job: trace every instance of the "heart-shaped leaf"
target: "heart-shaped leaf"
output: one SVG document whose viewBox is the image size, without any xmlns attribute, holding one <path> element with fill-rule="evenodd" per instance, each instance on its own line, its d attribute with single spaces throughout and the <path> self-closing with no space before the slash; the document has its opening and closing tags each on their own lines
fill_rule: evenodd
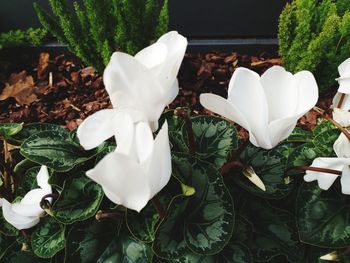
<svg viewBox="0 0 350 263">
<path fill-rule="evenodd" d="M 104 196 L 102 188 L 97 184 L 88 178 L 83 174 L 81 174 L 66 181 L 62 192 L 58 200 L 54 204 L 52 208 L 52 212 L 54 217 L 59 221 L 65 224 L 69 224 L 73 223 L 77 221 L 82 221 L 87 219 L 95 215 L 98 210 L 103 197 Z"/>
<path fill-rule="evenodd" d="M 75 166 L 88 160 L 93 156 L 85 151 L 74 143 L 70 141 L 69 134 L 68 132 L 54 131 L 46 131 L 33 135 L 23 142 L 20 151 L 23 156 L 28 159 L 32 161 L 48 167 L 56 171 L 64 172 L 73 169 Z"/>
<path fill-rule="evenodd" d="M 42 219 L 40 223 L 36 228 L 31 237 L 31 244 L 33 251 L 38 257 L 45 258 L 51 258 L 57 253 L 65 247 L 65 242 L 64 227 L 58 223 L 51 217 L 46 217 L 48 218 Z"/>
<path fill-rule="evenodd" d="M 300 189 L 297 199 L 297 222 L 301 241 L 310 244 L 321 247 L 330 248 L 338 248 L 347 247 L 350 243 L 350 204 L 347 196 L 341 193 L 339 180 L 326 192 L 318 187 L 317 182 L 303 183 Z"/>
<path fill-rule="evenodd" d="M 249 181 L 243 174 L 241 170 L 233 170 L 231 174 L 225 176 L 231 176 L 238 185 L 252 194 L 269 199 L 280 199 L 288 195 L 291 191 L 294 183 L 286 184 L 285 179 L 285 169 L 288 155 L 290 154 L 294 146 L 294 143 L 283 143 L 270 150 L 265 150 L 261 148 L 258 148 L 250 144 L 246 148 L 241 155 L 240 159 L 243 164 L 251 166 L 262 181 L 266 187 L 266 191 L 262 190 Z"/>
</svg>

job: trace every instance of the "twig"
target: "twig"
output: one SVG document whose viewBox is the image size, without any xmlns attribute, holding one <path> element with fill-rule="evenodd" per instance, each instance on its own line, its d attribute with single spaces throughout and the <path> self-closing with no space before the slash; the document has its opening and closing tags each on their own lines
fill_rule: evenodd
<svg viewBox="0 0 350 263">
<path fill-rule="evenodd" d="M 295 167 L 290 167 L 286 169 L 285 173 L 292 170 L 307 171 L 311 171 L 327 173 L 336 175 L 341 176 L 342 174 L 342 172 L 337 170 L 325 168 L 318 167 L 300 166 L 293 166 Z"/>
<path fill-rule="evenodd" d="M 329 121 L 339 129 L 350 141 L 350 134 L 348 130 L 340 125 L 340 124 L 331 118 L 325 115 L 323 110 L 317 107 L 312 108 L 317 112 L 320 113 L 323 118 Z"/>
</svg>

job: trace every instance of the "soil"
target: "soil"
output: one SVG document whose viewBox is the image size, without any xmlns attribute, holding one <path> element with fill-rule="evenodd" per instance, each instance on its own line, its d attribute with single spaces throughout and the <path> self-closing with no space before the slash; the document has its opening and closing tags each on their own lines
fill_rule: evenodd
<svg viewBox="0 0 350 263">
<path fill-rule="evenodd" d="M 88 116 L 99 110 L 111 107 L 108 95 L 104 88 L 101 75 L 96 73 L 94 69 L 83 65 L 78 59 L 71 55 L 65 54 L 53 56 L 47 53 L 41 53 L 37 59 L 13 62 L 0 62 L 0 123 L 15 122 L 19 123 L 46 122 L 59 124 L 71 130 L 75 129 Z M 180 85 L 180 92 L 178 98 L 168 107 L 172 108 L 181 107 L 189 107 L 199 113 L 212 114 L 202 108 L 199 102 L 199 94 L 210 92 L 226 97 L 228 84 L 233 73 L 237 67 L 247 67 L 261 74 L 271 66 L 283 64 L 281 60 L 277 55 L 263 54 L 256 56 L 241 55 L 235 52 L 225 53 L 212 52 L 204 54 L 186 54 L 178 77 Z M 299 126 L 309 129 L 316 125 L 318 113 L 311 111 L 300 120 Z M 331 97 L 321 99 L 318 106 L 324 109 L 328 109 L 331 102 Z M 246 136 L 245 132 L 240 129 L 241 136 Z"/>
</svg>

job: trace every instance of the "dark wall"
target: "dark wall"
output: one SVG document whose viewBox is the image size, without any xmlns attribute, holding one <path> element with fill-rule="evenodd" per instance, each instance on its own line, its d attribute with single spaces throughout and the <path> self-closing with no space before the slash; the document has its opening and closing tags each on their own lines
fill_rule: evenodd
<svg viewBox="0 0 350 263">
<path fill-rule="evenodd" d="M 188 37 L 197 38 L 229 38 L 262 37 L 275 37 L 277 32 L 278 17 L 287 0 L 169 0 L 170 19 L 171 18 L 170 28 L 177 30 Z M 29 0 L 0 0 L 0 32 L 2 32 L 17 28 L 24 29 L 30 26 L 34 27 L 39 25 L 32 7 L 33 1 Z M 44 6 L 47 6 L 47 0 L 36 0 Z"/>
</svg>

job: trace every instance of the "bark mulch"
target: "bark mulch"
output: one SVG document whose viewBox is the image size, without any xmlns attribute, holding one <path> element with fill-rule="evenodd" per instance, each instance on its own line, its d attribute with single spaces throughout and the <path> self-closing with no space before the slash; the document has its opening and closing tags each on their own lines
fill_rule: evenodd
<svg viewBox="0 0 350 263">
<path fill-rule="evenodd" d="M 86 67 L 76 58 L 70 55 L 63 54 L 58 56 L 51 56 L 47 53 L 41 53 L 38 58 L 23 64 L 19 60 L 15 63 L 0 63 L 0 123 L 15 122 L 19 123 L 46 122 L 59 124 L 71 130 L 76 128 L 86 117 L 99 110 L 112 107 L 104 88 L 101 75 L 96 73 L 93 68 Z M 277 55 L 262 54 L 258 56 L 241 55 L 235 52 L 225 53 L 212 52 L 204 54 L 186 54 L 179 74 L 180 92 L 178 98 L 168 107 L 172 108 L 181 107 L 189 107 L 199 113 L 212 114 L 202 108 L 199 102 L 199 94 L 210 92 L 226 97 L 230 78 L 237 67 L 247 67 L 261 74 L 271 66 L 283 64 L 281 60 Z M 300 126 L 309 129 L 315 125 L 318 114 L 312 110 L 298 122 Z M 326 109 L 330 106 L 331 97 L 320 100 L 319 107 Z M 246 136 L 245 132 L 240 129 L 241 136 Z"/>
</svg>

